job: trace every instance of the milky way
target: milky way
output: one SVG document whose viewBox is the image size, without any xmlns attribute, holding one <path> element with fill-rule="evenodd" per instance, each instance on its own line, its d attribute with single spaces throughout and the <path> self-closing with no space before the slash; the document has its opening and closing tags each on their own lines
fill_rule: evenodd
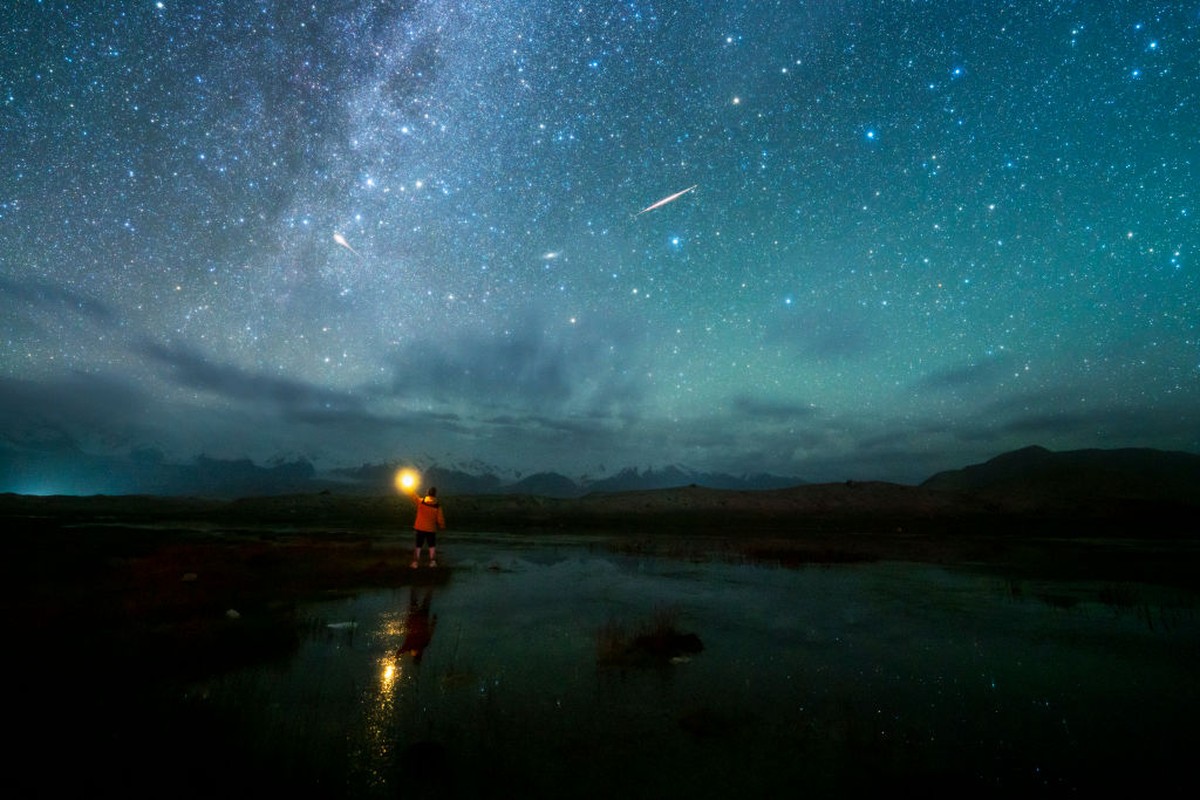
<svg viewBox="0 0 1200 800">
<path fill-rule="evenodd" d="M 18 2 L 2 15 L 0 63 L 0 453 L 16 464 L 67 454 L 310 460 L 320 468 L 401 461 L 596 475 L 627 466 L 685 465 L 696 470 L 909 481 L 1022 446 L 1200 449 L 1200 281 L 1197 277 L 1200 168 L 1200 6 L 1171 2 L 443 2 Z M 694 189 L 646 213 L 637 213 L 688 186 Z"/>
</svg>

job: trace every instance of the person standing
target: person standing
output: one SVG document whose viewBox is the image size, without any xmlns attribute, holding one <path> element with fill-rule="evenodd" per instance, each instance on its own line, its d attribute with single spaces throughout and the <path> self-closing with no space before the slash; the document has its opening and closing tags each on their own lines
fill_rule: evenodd
<svg viewBox="0 0 1200 800">
<path fill-rule="evenodd" d="M 415 543 L 411 568 L 419 568 L 421 549 L 428 548 L 428 566 L 436 568 L 437 531 L 445 529 L 446 525 L 443 511 L 438 499 L 436 487 L 430 487 L 424 497 L 414 492 L 410 497 L 416 505 L 416 516 L 414 522 Z"/>
</svg>

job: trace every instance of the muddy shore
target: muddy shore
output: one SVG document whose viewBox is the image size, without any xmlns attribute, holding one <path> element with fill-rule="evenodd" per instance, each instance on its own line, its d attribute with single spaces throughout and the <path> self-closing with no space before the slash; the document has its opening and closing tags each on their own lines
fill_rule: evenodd
<svg viewBox="0 0 1200 800">
<path fill-rule="evenodd" d="M 974 567 L 1012 574 L 1193 584 L 1200 557 L 1200 543 L 1176 509 L 1035 507 L 951 493 L 869 483 L 806 487 L 778 492 L 725 492 L 694 487 L 559 500 L 519 495 L 465 496 L 448 500 L 448 546 L 457 532 L 536 537 L 589 536 L 598 547 L 695 559 L 724 558 L 792 566 L 895 560 Z M 224 612 L 229 606 L 291 602 L 306 595 L 390 584 L 412 577 L 403 574 L 410 544 L 411 509 L 405 498 L 321 493 L 233 500 L 136 496 L 52 497 L 0 495 L 0 521 L 3 525 L 5 602 L 33 609 L 27 619 L 66 613 L 79 613 L 169 617 L 173 614 Z"/>
<path fill-rule="evenodd" d="M 228 654 L 270 645 L 271 637 L 252 632 L 252 619 L 285 615 L 296 603 L 338 593 L 433 579 L 430 574 L 408 571 L 411 512 L 402 498 L 320 494 L 225 501 L 192 498 L 0 496 L 0 521 L 3 525 L 3 610 L 23 637 L 63 639 L 63 631 L 102 650 L 114 646 L 170 673 L 216 669 Z M 740 493 L 687 489 L 560 502 L 520 496 L 463 497 L 447 503 L 451 529 L 444 534 L 443 559 L 452 564 L 454 535 L 521 536 L 551 542 L 558 536 L 584 537 L 596 548 L 693 560 L 720 559 L 799 567 L 892 560 L 964 566 L 1014 578 L 1084 579 L 1194 586 L 1200 563 L 1200 541 L 1155 519 L 1094 521 L 1044 513 L 1036 516 L 992 513 L 959 499 L 903 492 L 898 500 L 886 486 L 792 494 L 752 493 L 755 507 Z"/>
<path fill-rule="evenodd" d="M 55 786 L 84 791 L 119 786 L 148 797 L 170 784 L 174 795 L 211 797 L 235 785 L 248 792 L 286 789 L 286 777 L 239 761 L 239 753 L 224 751 L 211 722 L 180 701 L 180 688 L 192 680 L 241 665 L 283 658 L 296 646 L 298 604 L 374 588 L 444 580 L 453 570 L 454 536 L 523 537 L 534 543 L 565 536 L 614 553 L 663 555 L 688 560 L 721 559 L 803 568 L 887 560 L 910 561 L 986 570 L 1003 577 L 1146 582 L 1193 587 L 1200 556 L 1195 540 L 1156 523 L 1098 526 L 1045 513 L 1028 524 L 1006 512 L 989 517 L 984 508 L 938 506 L 951 500 L 906 495 L 901 503 L 845 506 L 846 487 L 804 498 L 764 498 L 748 512 L 743 498 L 692 490 L 561 503 L 526 497 L 456 498 L 447 504 L 451 527 L 443 537 L 444 571 L 410 571 L 409 510 L 401 499 L 312 495 L 227 501 L 180 498 L 46 498 L 7 496 L 0 499 L 4 552 L 1 603 L 17 647 L 15 685 L 22 687 L 15 718 L 22 737 L 16 761 L 68 746 L 76 769 L 55 778 Z M 36 792 L 47 787 L 40 777 L 16 771 L 14 788 Z"/>
</svg>

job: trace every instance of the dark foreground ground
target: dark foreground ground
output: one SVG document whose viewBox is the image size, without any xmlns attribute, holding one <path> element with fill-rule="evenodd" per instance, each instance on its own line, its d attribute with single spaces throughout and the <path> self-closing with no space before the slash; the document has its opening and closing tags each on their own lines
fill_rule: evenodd
<svg viewBox="0 0 1200 800">
<path fill-rule="evenodd" d="M 285 657 L 299 641 L 293 613 L 299 603 L 369 588 L 439 580 L 437 572 L 408 570 L 410 511 L 397 498 L 292 497 L 226 502 L 137 498 L 0 498 L 2 609 L 9 626 L 10 730 L 18 742 L 0 779 L 5 796 L 117 791 L 127 796 L 243 796 L 305 789 L 223 747 L 218 722 L 178 701 L 185 682 L 237 666 Z M 838 506 L 834 494 L 807 510 L 757 508 L 751 525 L 738 525 L 712 508 L 723 499 L 684 492 L 671 497 L 625 496 L 586 513 L 576 504 L 565 511 L 537 498 L 462 501 L 451 525 L 523 536 L 587 536 L 599 547 L 693 559 L 736 559 L 792 566 L 889 560 L 968 566 L 1011 577 L 1140 581 L 1194 587 L 1200 561 L 1196 540 L 1149 517 L 1102 525 L 1050 515 L 988 517 L 975 507 L 958 513 L 919 505 L 884 512 Z M 454 529 L 445 533 L 443 551 L 452 552 Z"/>
</svg>

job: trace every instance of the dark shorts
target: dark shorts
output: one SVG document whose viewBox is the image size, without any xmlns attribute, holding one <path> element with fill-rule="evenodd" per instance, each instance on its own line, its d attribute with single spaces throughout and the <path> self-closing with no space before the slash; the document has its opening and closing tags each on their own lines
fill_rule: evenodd
<svg viewBox="0 0 1200 800">
<path fill-rule="evenodd" d="M 414 529 L 415 537 L 415 546 L 419 548 L 426 546 L 431 548 L 436 547 L 436 543 L 437 535 L 435 531 L 426 532 Z"/>
</svg>

